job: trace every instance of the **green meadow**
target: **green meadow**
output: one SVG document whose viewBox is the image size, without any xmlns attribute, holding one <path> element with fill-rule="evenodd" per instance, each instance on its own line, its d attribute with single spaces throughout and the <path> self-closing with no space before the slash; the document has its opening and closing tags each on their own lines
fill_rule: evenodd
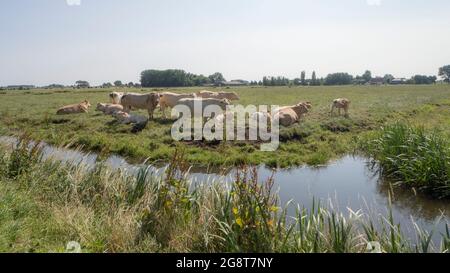
<svg viewBox="0 0 450 273">
<path fill-rule="evenodd" d="M 130 92 L 163 92 L 192 93 L 203 89 L 201 88 L 135 89 L 50 89 L 46 90 L 4 91 L 0 92 L 0 129 L 2 135 L 19 135 L 26 133 L 35 140 L 41 140 L 54 145 L 67 145 L 98 153 L 104 156 L 117 154 L 137 162 L 147 159 L 152 163 L 167 162 L 172 156 L 175 150 L 181 148 L 186 151 L 186 160 L 192 164 L 220 166 L 224 165 L 231 166 L 245 164 L 264 164 L 274 167 L 287 167 L 305 164 L 321 165 L 344 154 L 355 152 L 359 138 L 386 125 L 400 120 L 448 134 L 450 130 L 450 85 L 435 85 L 373 86 L 305 87 L 248 87 L 228 88 L 223 91 L 235 91 L 242 99 L 234 104 L 247 105 L 292 105 L 302 101 L 312 101 L 313 108 L 300 124 L 281 129 L 281 146 L 276 152 L 260 152 L 260 144 L 246 141 L 238 142 L 177 142 L 172 139 L 170 132 L 173 120 L 162 120 L 159 108 L 156 112 L 156 118 L 150 122 L 145 130 L 137 134 L 132 134 L 130 126 L 118 124 L 112 117 L 95 112 L 96 103 L 109 101 L 108 94 L 113 91 Z M 78 103 L 85 99 L 89 100 L 93 106 L 88 114 L 65 116 L 56 116 L 56 110 L 63 105 Z M 333 99 L 344 97 L 352 101 L 349 118 L 329 116 L 330 106 Z M 220 90 L 212 88 L 212 92 Z"/>
</svg>

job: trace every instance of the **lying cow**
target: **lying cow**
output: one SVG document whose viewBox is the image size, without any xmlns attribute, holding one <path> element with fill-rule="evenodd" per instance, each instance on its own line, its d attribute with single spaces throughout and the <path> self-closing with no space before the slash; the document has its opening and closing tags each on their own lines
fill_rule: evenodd
<svg viewBox="0 0 450 273">
<path fill-rule="evenodd" d="M 347 118 L 349 115 L 349 109 L 351 102 L 351 101 L 345 98 L 341 98 L 334 100 L 331 107 L 331 114 L 332 116 L 337 108 L 338 110 L 339 115 L 341 115 L 341 109 L 344 109 L 345 115 Z"/>
<path fill-rule="evenodd" d="M 153 119 L 154 114 L 154 110 L 155 110 L 160 101 L 160 96 L 158 93 L 140 94 L 133 94 L 129 93 L 131 94 L 125 94 L 121 99 L 121 103 L 125 112 L 129 114 L 132 108 L 137 109 L 144 109 L 148 111 L 149 117 L 151 119 Z"/>
<path fill-rule="evenodd" d="M 122 111 L 118 111 L 113 114 L 113 115 L 120 123 L 125 124 L 133 124 L 132 132 L 135 133 L 142 131 L 147 126 L 148 122 L 148 118 L 142 116 L 130 114 Z"/>
<path fill-rule="evenodd" d="M 148 118 L 141 116 L 127 113 L 122 111 L 117 111 L 119 112 L 115 112 L 113 115 L 117 120 L 123 124 L 136 124 L 141 123 L 148 122 Z"/>
<path fill-rule="evenodd" d="M 160 108 L 163 114 L 163 117 L 166 118 L 166 108 L 172 108 L 176 106 L 181 99 L 192 99 L 197 97 L 196 94 L 178 94 L 169 92 L 165 92 L 160 94 Z"/>
<path fill-rule="evenodd" d="M 118 92 L 114 92 L 109 95 L 109 96 L 113 104 L 120 104 L 121 102 L 121 100 L 124 95 L 124 93 Z"/>
<path fill-rule="evenodd" d="M 309 112 L 309 111 L 312 107 L 311 103 L 307 102 L 302 102 L 298 104 L 293 106 L 283 107 L 278 110 L 279 111 L 275 113 L 273 118 L 279 120 L 279 124 L 283 126 L 288 127 L 300 121 L 301 117 Z"/>
<path fill-rule="evenodd" d="M 98 111 L 102 112 L 106 115 L 111 115 L 115 113 L 116 112 L 123 111 L 123 106 L 119 104 L 114 104 L 98 103 L 96 109 L 96 111 Z"/>
<path fill-rule="evenodd" d="M 61 108 L 57 111 L 57 115 L 77 114 L 80 113 L 88 113 L 89 107 L 91 107 L 91 104 L 89 103 L 90 102 L 86 100 L 78 104 L 71 105 L 65 106 Z"/>
<path fill-rule="evenodd" d="M 194 115 L 195 111 L 195 106 L 200 104 L 202 108 L 197 110 L 200 110 L 203 115 L 204 110 L 209 106 L 215 105 L 220 107 L 221 109 L 225 111 L 228 105 L 230 105 L 230 104 L 229 100 L 225 99 L 215 99 L 211 98 L 207 99 L 197 98 L 189 99 L 180 99 L 177 105 L 183 105 L 188 107 L 191 112 L 192 116 Z"/>
<path fill-rule="evenodd" d="M 208 91 L 204 90 L 206 91 L 201 91 L 196 93 L 197 96 L 201 98 L 208 98 L 223 99 L 227 99 L 231 101 L 238 100 L 239 100 L 239 96 L 234 92 L 214 92 Z"/>
</svg>

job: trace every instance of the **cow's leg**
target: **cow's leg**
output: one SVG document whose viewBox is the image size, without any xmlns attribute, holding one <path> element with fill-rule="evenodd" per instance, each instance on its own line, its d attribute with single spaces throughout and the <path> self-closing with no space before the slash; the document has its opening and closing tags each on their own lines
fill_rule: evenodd
<svg viewBox="0 0 450 273">
<path fill-rule="evenodd" d="M 149 109 L 148 112 L 149 116 L 149 120 L 152 120 L 154 117 L 154 110 L 153 109 Z"/>
<path fill-rule="evenodd" d="M 162 113 L 163 118 L 166 119 L 166 105 L 162 103 L 161 102 L 160 106 Z"/>
<path fill-rule="evenodd" d="M 335 109 L 335 105 L 333 104 L 331 108 L 331 110 L 330 115 L 333 116 Z"/>
</svg>

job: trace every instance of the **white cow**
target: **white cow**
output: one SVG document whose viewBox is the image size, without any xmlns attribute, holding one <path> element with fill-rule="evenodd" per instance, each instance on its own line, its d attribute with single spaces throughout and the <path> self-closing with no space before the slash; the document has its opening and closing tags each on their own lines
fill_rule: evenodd
<svg viewBox="0 0 450 273">
<path fill-rule="evenodd" d="M 115 113 L 116 112 L 123 111 L 123 106 L 119 104 L 112 104 L 102 103 L 98 103 L 96 109 L 96 111 L 98 111 L 102 112 L 106 115 L 111 115 Z"/>
<path fill-rule="evenodd" d="M 190 99 L 198 97 L 194 93 L 190 94 L 180 94 L 168 92 L 165 92 L 160 94 L 160 108 L 162 112 L 163 116 L 163 118 L 166 118 L 166 108 L 172 108 L 176 106 L 181 99 Z"/>
<path fill-rule="evenodd" d="M 239 100 L 239 96 L 234 92 L 215 92 L 209 91 L 203 90 L 205 91 L 200 91 L 196 93 L 197 97 L 204 98 L 226 99 L 231 100 L 229 101 Z"/>
<path fill-rule="evenodd" d="M 344 109 L 345 115 L 347 118 L 349 115 L 349 109 L 351 102 L 351 101 L 345 98 L 341 98 L 334 100 L 331 107 L 331 115 L 333 115 L 335 111 L 335 109 L 339 109 L 338 110 L 339 115 L 341 115 L 341 109 Z"/>
<path fill-rule="evenodd" d="M 159 103 L 160 99 L 160 95 L 158 93 L 140 94 L 136 94 L 128 93 L 123 96 L 121 100 L 121 103 L 123 107 L 125 112 L 129 113 L 130 112 L 132 108 L 139 109 L 144 109 L 148 111 L 149 117 L 151 119 L 153 119 L 153 115 L 154 111 Z"/>
<path fill-rule="evenodd" d="M 205 109 L 209 106 L 215 105 L 220 107 L 221 109 L 225 111 L 227 107 L 227 106 L 231 104 L 229 100 L 225 99 L 216 99 L 208 98 L 210 99 L 196 98 L 190 99 L 183 99 L 179 100 L 177 105 L 183 105 L 188 107 L 191 112 L 192 116 L 195 112 L 195 106 L 200 104 L 201 108 L 202 109 L 197 109 L 200 110 L 202 114 L 203 113 Z"/>
<path fill-rule="evenodd" d="M 124 93 L 118 92 L 114 92 L 110 94 L 109 95 L 110 99 L 113 104 L 120 104 L 121 102 L 121 100 L 124 95 Z"/>
</svg>

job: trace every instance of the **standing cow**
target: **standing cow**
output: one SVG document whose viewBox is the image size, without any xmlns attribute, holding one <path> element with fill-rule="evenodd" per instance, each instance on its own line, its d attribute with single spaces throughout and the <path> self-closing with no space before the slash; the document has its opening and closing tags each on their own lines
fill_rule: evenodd
<svg viewBox="0 0 450 273">
<path fill-rule="evenodd" d="M 338 110 L 339 115 L 341 115 L 341 109 L 344 109 L 345 113 L 345 117 L 348 117 L 349 115 L 349 109 L 351 102 L 351 101 L 345 98 L 341 98 L 334 100 L 331 107 L 331 114 L 332 116 L 337 108 Z"/>
<path fill-rule="evenodd" d="M 121 99 L 121 103 L 124 109 L 124 112 L 128 113 L 130 112 L 132 108 L 139 109 L 144 109 L 148 111 L 149 117 L 151 119 L 153 119 L 154 113 L 154 111 L 158 105 L 160 100 L 160 96 L 158 93 L 140 94 L 133 94 L 129 93 L 131 94 L 125 94 Z"/>
<path fill-rule="evenodd" d="M 109 96 L 113 104 L 120 104 L 121 102 L 121 100 L 124 95 L 124 93 L 118 92 L 114 92 L 109 95 Z"/>
<path fill-rule="evenodd" d="M 197 97 L 204 98 L 222 99 L 226 99 L 230 101 L 232 101 L 239 100 L 239 96 L 234 92 L 215 92 L 204 90 L 205 91 L 200 91 L 196 93 Z"/>
<path fill-rule="evenodd" d="M 178 103 L 181 99 L 193 99 L 197 97 L 196 94 L 180 94 L 168 92 L 165 92 L 160 94 L 160 108 L 162 112 L 163 116 L 163 118 L 166 118 L 166 108 L 174 108 Z"/>
</svg>

